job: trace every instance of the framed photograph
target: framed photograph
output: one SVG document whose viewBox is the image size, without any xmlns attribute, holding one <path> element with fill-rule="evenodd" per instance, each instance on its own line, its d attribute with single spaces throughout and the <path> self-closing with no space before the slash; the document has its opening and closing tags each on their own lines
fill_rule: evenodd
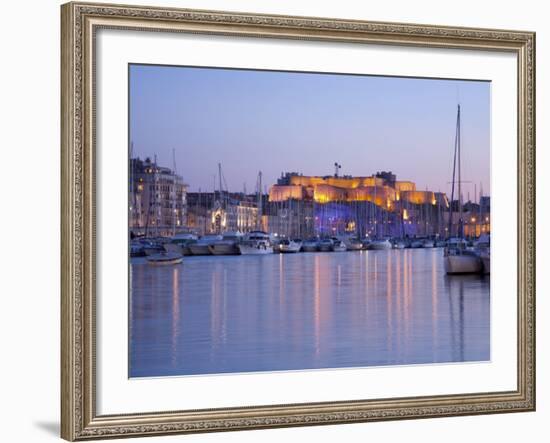
<svg viewBox="0 0 550 443">
<path fill-rule="evenodd" d="M 75 2 L 62 5 L 62 305 L 62 438 L 76 440 L 529 411 L 535 410 L 535 35 L 531 32 L 99 4 Z"/>
</svg>

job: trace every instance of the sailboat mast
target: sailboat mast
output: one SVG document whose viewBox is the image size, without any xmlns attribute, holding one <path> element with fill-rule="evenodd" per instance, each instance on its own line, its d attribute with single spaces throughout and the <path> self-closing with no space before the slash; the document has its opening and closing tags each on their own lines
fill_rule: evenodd
<svg viewBox="0 0 550 443">
<path fill-rule="evenodd" d="M 135 227 L 135 225 L 140 225 L 140 221 L 135 220 L 135 214 L 137 214 L 136 205 L 136 194 L 137 192 L 134 177 L 134 162 L 133 158 L 134 144 L 132 140 L 130 147 L 130 162 L 129 166 L 130 172 L 129 170 L 130 178 L 129 197 L 131 200 L 130 205 L 131 203 L 130 217 L 131 223 L 130 221 L 130 226 Z"/>
<path fill-rule="evenodd" d="M 220 194 L 219 196 L 220 202 L 221 204 L 223 200 L 222 199 L 222 170 L 221 163 L 218 163 L 218 167 L 219 185 L 219 189 Z M 222 208 L 224 205 L 222 204 Z"/>
<path fill-rule="evenodd" d="M 262 173 L 263 172 L 259 171 L 258 178 L 258 199 L 257 203 L 258 207 L 258 217 L 257 221 L 258 229 L 261 229 L 262 209 Z"/>
<path fill-rule="evenodd" d="M 158 186 L 157 163 L 157 157 L 155 153 L 154 158 L 154 168 L 153 173 L 154 173 L 153 177 L 154 181 L 154 201 L 155 223 L 155 236 L 158 237 L 159 235 L 159 225 L 160 221 L 159 217 L 158 196 Z"/>
<path fill-rule="evenodd" d="M 174 147 L 172 151 L 173 169 L 173 186 L 172 193 L 173 191 L 172 198 L 172 235 L 175 236 L 176 232 L 177 207 L 177 173 L 175 153 Z"/>
<path fill-rule="evenodd" d="M 458 143 L 457 141 L 458 155 L 458 182 L 459 204 L 459 238 L 463 238 L 463 229 L 462 210 L 462 206 L 463 202 L 462 199 L 461 182 L 462 184 L 461 175 L 461 137 L 460 114 L 460 105 L 458 105 L 457 128 L 457 137 Z"/>
<path fill-rule="evenodd" d="M 452 186 L 451 193 L 450 210 L 448 228 L 448 237 L 452 237 L 453 208 L 455 185 L 456 164 L 457 160 L 457 152 L 459 137 L 460 115 L 460 105 L 458 105 L 457 117 L 455 135 L 455 136 L 453 167 Z"/>
</svg>

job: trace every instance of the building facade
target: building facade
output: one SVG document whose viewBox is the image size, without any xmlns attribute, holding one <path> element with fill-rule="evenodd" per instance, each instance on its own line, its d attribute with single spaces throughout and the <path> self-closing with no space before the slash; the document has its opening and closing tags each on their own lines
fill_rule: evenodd
<svg viewBox="0 0 550 443">
<path fill-rule="evenodd" d="M 143 160 L 133 157 L 130 161 L 129 198 L 129 210 L 130 230 L 134 235 L 157 236 L 163 236 L 172 235 L 186 226 L 187 222 L 187 186 L 181 177 L 168 168 L 160 166 L 149 158 Z"/>
<path fill-rule="evenodd" d="M 445 214 L 449 208 L 449 203 L 445 194 L 428 190 L 417 190 L 415 182 L 398 180 L 392 172 L 383 171 L 369 176 L 307 176 L 294 172 L 282 174 L 277 183 L 269 188 L 269 207 L 266 212 L 275 218 L 269 222 L 269 230 L 279 232 L 289 236 L 318 235 L 334 235 L 351 234 L 363 237 L 381 237 L 385 236 L 402 237 L 423 235 L 438 236 L 445 236 Z M 284 217 L 290 217 L 292 222 L 284 222 Z"/>
</svg>

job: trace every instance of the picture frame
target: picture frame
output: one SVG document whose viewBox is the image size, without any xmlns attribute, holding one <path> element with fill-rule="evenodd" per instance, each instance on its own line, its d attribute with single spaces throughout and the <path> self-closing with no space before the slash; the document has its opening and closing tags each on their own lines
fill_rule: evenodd
<svg viewBox="0 0 550 443">
<path fill-rule="evenodd" d="M 61 6 L 61 79 L 62 85 L 61 108 L 61 350 L 61 437 L 70 441 L 91 439 L 284 427 L 530 411 L 535 411 L 535 36 L 532 32 L 373 22 L 323 18 L 276 16 L 242 13 L 72 2 Z M 169 410 L 136 413 L 130 410 L 115 414 L 98 415 L 96 356 L 97 350 L 97 281 L 96 276 L 98 239 L 96 225 L 98 171 L 96 163 L 96 93 L 98 79 L 96 73 L 96 34 L 101 28 L 126 32 L 153 32 L 301 41 L 327 42 L 414 48 L 471 50 L 513 54 L 517 59 L 517 290 L 517 388 L 513 390 L 355 400 L 343 398 L 339 401 L 194 409 L 177 411 Z"/>
</svg>

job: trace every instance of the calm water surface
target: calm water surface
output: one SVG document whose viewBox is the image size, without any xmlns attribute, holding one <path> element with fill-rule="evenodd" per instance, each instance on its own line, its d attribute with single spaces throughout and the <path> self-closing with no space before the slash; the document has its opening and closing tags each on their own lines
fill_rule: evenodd
<svg viewBox="0 0 550 443">
<path fill-rule="evenodd" d="M 171 266 L 150 266 L 142 259 L 131 259 L 130 352 L 130 376 L 134 377 L 329 368 L 490 360 L 490 278 L 479 276 L 447 276 L 443 271 L 442 249 L 405 249 L 405 250 L 321 253 L 277 254 L 262 256 L 224 256 L 184 257 L 184 264 Z"/>
</svg>

